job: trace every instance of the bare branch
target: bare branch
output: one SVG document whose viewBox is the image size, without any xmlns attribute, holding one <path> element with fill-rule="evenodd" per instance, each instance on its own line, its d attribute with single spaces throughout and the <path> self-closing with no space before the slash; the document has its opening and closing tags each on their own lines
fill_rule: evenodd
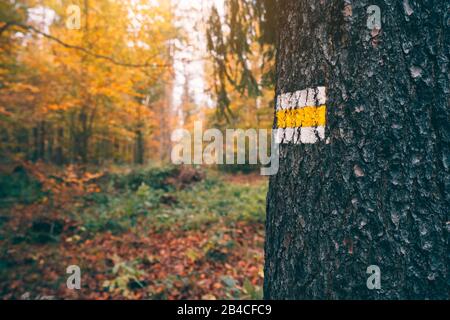
<svg viewBox="0 0 450 320">
<path fill-rule="evenodd" d="M 95 58 L 100 59 L 106 60 L 116 65 L 133 68 L 166 68 L 171 66 L 167 64 L 146 63 L 138 64 L 128 63 L 116 60 L 112 57 L 105 55 L 99 54 L 91 51 L 83 47 L 75 45 L 69 44 L 54 36 L 50 34 L 43 32 L 32 26 L 19 23 L 11 22 L 7 22 L 4 26 L 0 28 L 0 34 L 9 27 L 13 25 L 26 30 L 31 31 L 55 42 L 66 48 L 77 50 Z"/>
<path fill-rule="evenodd" d="M 12 25 L 9 23 L 4 23 L 6 24 L 1 27 L 0 28 L 0 38 L 2 34 L 2 33 Z"/>
</svg>

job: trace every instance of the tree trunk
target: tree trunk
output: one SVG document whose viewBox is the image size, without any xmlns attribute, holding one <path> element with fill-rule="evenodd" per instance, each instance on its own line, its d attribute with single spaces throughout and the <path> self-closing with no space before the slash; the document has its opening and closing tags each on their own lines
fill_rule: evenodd
<svg viewBox="0 0 450 320">
<path fill-rule="evenodd" d="M 32 128 L 33 144 L 33 152 L 32 161 L 37 161 L 39 157 L 39 136 L 38 127 L 36 126 Z"/>
<path fill-rule="evenodd" d="M 138 164 L 140 165 L 144 164 L 144 148 L 145 150 L 144 144 L 144 140 L 142 132 L 140 128 L 136 130 L 135 141 L 135 149 L 134 160 L 134 164 Z"/>
<path fill-rule="evenodd" d="M 47 144 L 45 152 L 45 159 L 49 161 L 47 162 L 52 162 L 54 154 L 54 128 L 51 123 L 48 125 L 47 132 Z"/>
<path fill-rule="evenodd" d="M 1 163 L 3 159 L 6 159 L 6 155 L 9 153 L 10 145 L 10 136 L 8 130 L 4 127 L 0 127 L 0 161 Z"/>
<path fill-rule="evenodd" d="M 60 127 L 58 127 L 56 132 L 57 136 L 56 138 L 57 142 L 56 141 L 57 145 L 55 150 L 54 159 L 55 164 L 60 165 L 62 165 L 64 162 L 64 128 Z"/>
<path fill-rule="evenodd" d="M 45 149 L 47 134 L 46 122 L 45 121 L 41 121 L 39 124 L 38 143 L 38 159 L 45 160 Z"/>
<path fill-rule="evenodd" d="M 40 160 L 44 160 L 45 156 L 46 134 L 46 122 L 44 121 L 40 121 L 37 125 L 37 126 L 33 128 L 33 139 L 34 151 L 33 160 L 36 161 Z"/>
<path fill-rule="evenodd" d="M 77 149 L 76 147 L 77 153 L 77 160 L 84 164 L 88 164 L 89 150 L 89 142 L 91 134 L 88 122 L 88 117 L 86 112 L 84 109 L 80 111 L 79 118 L 79 124 L 80 128 L 77 133 L 76 140 Z"/>
<path fill-rule="evenodd" d="M 338 0 L 320 1 L 288 0 L 280 8 L 280 26 L 277 62 L 277 95 L 310 88 L 327 87 L 325 137 L 316 136 L 317 143 L 281 143 L 280 148 L 280 170 L 271 178 L 267 202 L 265 286 L 265 299 L 446 299 L 450 297 L 448 272 L 449 250 L 447 240 L 449 228 L 450 199 L 449 152 L 449 87 L 448 58 L 449 50 L 448 27 L 445 15 L 449 8 L 448 2 L 439 0 L 431 1 L 399 0 L 350 1 Z M 381 289 L 369 289 L 367 268 L 372 265 L 380 267 Z M 377 5 L 381 10 L 381 30 L 366 23 L 373 15 L 368 13 L 369 5 Z"/>
</svg>

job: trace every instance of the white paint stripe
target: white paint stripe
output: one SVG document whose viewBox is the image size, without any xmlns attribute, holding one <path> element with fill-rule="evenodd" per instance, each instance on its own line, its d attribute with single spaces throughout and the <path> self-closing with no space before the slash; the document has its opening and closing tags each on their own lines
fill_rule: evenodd
<svg viewBox="0 0 450 320">
<path fill-rule="evenodd" d="M 305 107 L 306 106 L 315 106 L 315 102 L 316 90 L 315 88 L 310 88 L 308 89 L 307 90 L 307 99 Z"/>
<path fill-rule="evenodd" d="M 318 89 L 317 99 L 318 101 L 317 105 L 325 105 L 326 103 L 327 98 L 326 95 L 326 87 L 320 87 L 316 88 Z"/>
<path fill-rule="evenodd" d="M 284 139 L 284 143 L 293 142 L 294 142 L 294 136 L 297 128 L 286 128 L 285 131 Z"/>
<path fill-rule="evenodd" d="M 311 144 L 315 143 L 320 140 L 322 140 L 326 137 L 324 136 L 325 130 L 324 126 L 323 126 L 316 127 L 301 127 L 300 130 L 300 139 L 301 143 L 307 144 Z"/>
<path fill-rule="evenodd" d="M 275 143 L 280 144 L 283 142 L 284 133 L 285 129 L 281 128 L 277 129 L 273 129 L 275 130 L 274 138 L 275 136 Z"/>
<path fill-rule="evenodd" d="M 325 126 L 319 126 L 317 127 L 312 127 L 290 128 L 283 128 L 275 129 L 275 142 L 279 144 L 285 144 L 289 143 L 300 144 L 312 144 L 325 139 Z"/>
<path fill-rule="evenodd" d="M 298 96 L 297 102 L 297 106 L 306 105 L 306 102 L 307 94 L 306 90 L 300 90 L 299 92 L 298 90 L 297 98 Z"/>
<path fill-rule="evenodd" d="M 277 96 L 276 105 L 276 111 L 287 109 L 297 108 L 301 108 L 309 106 L 318 106 L 326 104 L 326 88 L 322 86 L 323 87 L 311 88 L 305 89 L 292 92 L 283 93 Z"/>
</svg>

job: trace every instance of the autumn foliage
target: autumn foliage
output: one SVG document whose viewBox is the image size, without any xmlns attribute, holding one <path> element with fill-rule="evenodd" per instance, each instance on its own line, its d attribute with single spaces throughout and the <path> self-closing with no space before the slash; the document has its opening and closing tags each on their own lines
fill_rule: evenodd
<svg viewBox="0 0 450 320">
<path fill-rule="evenodd" d="M 14 5 L 2 4 L 0 51 L 0 120 L 2 124 L 0 131 L 0 151 L 5 156 L 12 153 L 26 159 L 35 161 L 39 159 L 59 164 L 71 162 L 89 162 L 102 163 L 109 160 L 142 163 L 144 148 L 149 153 L 160 152 L 153 141 L 158 141 L 161 132 L 172 120 L 164 113 L 165 91 L 172 73 L 171 41 L 176 35 L 173 18 L 164 1 L 152 5 L 145 1 L 88 1 L 80 16 L 82 29 L 76 30 L 68 29 L 66 25 L 68 3 L 51 1 L 30 1 Z"/>
<path fill-rule="evenodd" d="M 0 2 L 0 299 L 239 299 L 262 298 L 264 215 L 267 182 L 256 175 L 226 174 L 213 168 L 170 166 L 171 132 L 178 127 L 192 130 L 194 121 L 203 120 L 206 126 L 224 130 L 229 126 L 237 128 L 271 128 L 271 91 L 261 88 L 258 96 L 237 91 L 228 83 L 226 88 L 231 99 L 226 114 L 212 104 L 219 84 L 214 61 L 206 51 L 206 27 L 200 25 L 198 33 L 203 40 L 193 40 L 193 30 L 186 27 L 186 22 L 195 19 L 203 21 L 202 12 L 188 11 L 181 14 L 173 1 L 153 0 L 77 0 L 71 1 L 24 0 Z M 79 265 L 82 275 L 80 290 L 68 290 L 66 268 L 70 265 Z M 257 67 L 262 57 L 252 43 L 255 53 L 248 62 L 256 80 L 260 81 L 266 71 Z M 190 46 L 198 47 L 202 71 L 193 68 L 185 53 Z M 190 80 L 196 77 L 203 84 L 201 94 Z M 231 57 L 226 68 L 233 71 L 235 62 Z M 173 98 L 181 88 L 178 104 Z M 184 82 L 179 84 L 180 73 L 184 73 Z M 245 168 L 227 168 L 234 172 Z"/>
</svg>

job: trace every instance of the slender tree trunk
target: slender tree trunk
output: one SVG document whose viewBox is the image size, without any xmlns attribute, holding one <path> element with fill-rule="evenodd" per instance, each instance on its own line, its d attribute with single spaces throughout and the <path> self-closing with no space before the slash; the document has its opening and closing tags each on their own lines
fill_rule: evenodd
<svg viewBox="0 0 450 320">
<path fill-rule="evenodd" d="M 7 129 L 3 127 L 0 127 L 0 161 L 1 163 L 2 159 L 6 159 L 6 155 L 8 152 L 10 148 L 9 143 L 10 145 L 10 137 L 9 133 Z"/>
<path fill-rule="evenodd" d="M 50 125 L 49 123 L 47 130 L 47 146 L 45 152 L 45 158 L 50 162 L 54 161 L 53 160 L 54 154 L 54 128 L 51 123 Z"/>
<path fill-rule="evenodd" d="M 28 129 L 25 127 L 18 127 L 20 128 L 16 128 L 14 132 L 15 136 L 15 142 L 16 140 L 14 151 L 16 153 L 23 153 L 25 159 L 27 159 L 29 150 L 29 142 Z"/>
<path fill-rule="evenodd" d="M 60 165 L 62 165 L 64 162 L 64 128 L 60 127 L 56 129 L 56 136 L 57 134 L 56 141 L 57 145 L 55 149 L 54 156 L 54 160 L 55 164 Z"/>
<path fill-rule="evenodd" d="M 85 110 L 83 109 L 80 113 L 79 117 L 80 125 L 80 130 L 78 136 L 78 156 L 80 161 L 84 164 L 88 163 L 89 149 L 89 142 L 91 135 L 88 123 L 88 120 L 87 115 Z"/>
<path fill-rule="evenodd" d="M 34 161 L 43 160 L 45 155 L 45 151 L 46 129 L 46 125 L 45 121 L 40 121 L 33 129 L 32 131 L 33 135 L 33 145 L 34 152 L 33 159 Z"/>
<path fill-rule="evenodd" d="M 136 130 L 135 141 L 135 148 L 134 163 L 137 164 L 144 164 L 144 149 L 145 149 L 144 145 L 144 141 L 142 132 L 140 128 Z"/>
<path fill-rule="evenodd" d="M 448 26 L 444 17 L 449 8 L 447 1 L 392 0 L 354 1 L 335 0 L 323 1 L 289 0 L 280 5 L 280 26 L 277 62 L 277 94 L 324 86 L 327 92 L 325 138 L 312 144 L 285 143 L 280 145 L 280 168 L 278 173 L 271 177 L 267 203 L 265 289 L 265 299 L 400 299 L 449 298 L 449 250 L 448 241 L 450 204 L 449 147 L 449 49 Z M 367 268 L 372 265 L 380 267 L 381 289 L 369 290 Z M 367 24 L 369 5 L 377 5 L 381 10 L 381 30 Z"/>
<path fill-rule="evenodd" d="M 45 121 L 41 121 L 39 127 L 39 136 L 38 134 L 39 140 L 38 145 L 39 155 L 39 159 L 45 160 L 45 150 L 47 134 L 47 126 Z"/>
<path fill-rule="evenodd" d="M 169 80 L 165 82 L 164 87 L 165 97 L 162 108 L 159 111 L 159 154 L 161 162 L 167 162 L 170 158 L 171 142 L 170 138 L 171 132 L 170 133 L 171 127 L 172 107 L 172 100 L 171 95 L 173 88 L 173 82 Z"/>
<path fill-rule="evenodd" d="M 33 146 L 33 152 L 32 159 L 33 161 L 37 161 L 39 157 L 39 136 L 38 127 L 36 126 L 32 128 Z"/>
</svg>

